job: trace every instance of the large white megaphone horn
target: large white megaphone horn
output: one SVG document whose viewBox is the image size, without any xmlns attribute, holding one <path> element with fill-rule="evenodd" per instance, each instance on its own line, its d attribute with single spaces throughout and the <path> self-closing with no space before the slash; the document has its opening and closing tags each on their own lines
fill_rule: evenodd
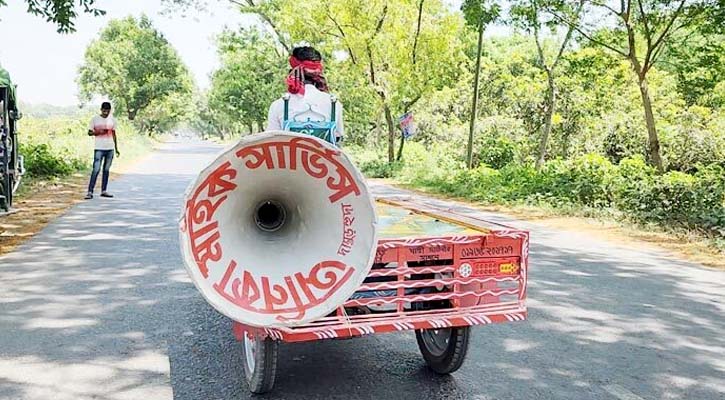
<svg viewBox="0 0 725 400">
<path fill-rule="evenodd" d="M 376 247 L 376 217 L 373 199 L 361 174 L 343 153 L 328 143 L 307 135 L 276 131 L 246 137 L 221 155 L 202 172 L 187 190 L 180 226 L 180 245 L 187 269 L 194 283 L 209 303 L 224 315 L 248 325 L 264 327 L 298 325 L 323 317 L 341 305 L 361 284 L 371 267 Z"/>
</svg>

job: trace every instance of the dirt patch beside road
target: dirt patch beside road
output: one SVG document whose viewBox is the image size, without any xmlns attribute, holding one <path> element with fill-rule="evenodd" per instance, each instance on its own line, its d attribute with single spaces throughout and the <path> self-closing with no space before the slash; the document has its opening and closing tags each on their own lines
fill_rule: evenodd
<svg viewBox="0 0 725 400">
<path fill-rule="evenodd" d="M 75 204 L 82 202 L 86 192 L 90 172 L 79 172 L 66 177 L 50 180 L 31 180 L 23 182 L 15 199 L 14 208 L 16 212 L 0 217 L 0 255 L 7 254 L 39 232 L 52 221 L 62 215 Z M 148 156 L 148 154 L 132 160 L 122 160 L 118 166 L 114 166 L 110 179 L 114 180 L 134 165 Z M 101 176 L 99 176 L 97 185 L 100 185 Z"/>
<path fill-rule="evenodd" d="M 79 173 L 56 181 L 45 181 L 27 182 L 27 187 L 24 187 L 21 193 L 16 199 L 14 206 L 17 212 L 0 218 L 0 255 L 11 252 L 15 248 L 43 229 L 48 223 L 61 215 L 74 204 L 82 201 L 88 179 L 87 175 Z"/>
</svg>

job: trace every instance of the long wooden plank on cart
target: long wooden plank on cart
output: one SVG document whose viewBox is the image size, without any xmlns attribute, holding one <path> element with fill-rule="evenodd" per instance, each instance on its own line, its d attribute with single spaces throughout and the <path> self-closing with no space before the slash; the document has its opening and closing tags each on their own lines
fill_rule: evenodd
<svg viewBox="0 0 725 400">
<path fill-rule="evenodd" d="M 420 220 L 432 219 L 445 226 L 454 231 L 447 231 L 446 234 L 458 234 L 462 228 L 466 230 L 464 234 L 477 234 L 500 230 L 516 230 L 515 228 L 494 222 L 459 213 L 450 208 L 443 208 L 431 203 L 416 199 L 412 196 L 386 196 L 375 198 L 378 205 L 378 210 L 385 210 L 382 207 L 386 205 L 395 208 L 407 210 L 415 215 L 408 217 L 412 220 L 422 219 Z"/>
<path fill-rule="evenodd" d="M 488 230 L 479 229 L 445 219 L 439 218 L 433 215 L 428 215 L 420 213 L 406 207 L 402 207 L 379 200 L 375 202 L 378 216 L 378 235 L 379 239 L 393 239 L 448 236 L 472 236 L 488 233 Z"/>
</svg>

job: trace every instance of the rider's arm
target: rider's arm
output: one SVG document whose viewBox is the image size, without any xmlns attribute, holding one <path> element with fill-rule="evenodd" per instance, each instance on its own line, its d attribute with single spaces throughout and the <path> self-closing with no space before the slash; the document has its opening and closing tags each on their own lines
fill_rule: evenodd
<svg viewBox="0 0 725 400">
<path fill-rule="evenodd" d="M 268 119 L 267 124 L 266 131 L 278 130 L 282 130 L 281 122 L 283 110 L 280 106 L 281 104 L 279 99 L 271 104 L 268 114 Z"/>
<path fill-rule="evenodd" d="M 342 103 L 338 101 L 336 105 L 337 110 L 336 111 L 336 137 L 341 138 L 338 141 L 344 137 L 343 111 L 343 107 Z"/>
</svg>

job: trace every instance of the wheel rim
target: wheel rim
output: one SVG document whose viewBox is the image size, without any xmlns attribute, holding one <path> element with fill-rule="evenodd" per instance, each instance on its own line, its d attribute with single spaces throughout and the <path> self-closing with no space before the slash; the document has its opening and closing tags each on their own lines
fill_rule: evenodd
<svg viewBox="0 0 725 400">
<path fill-rule="evenodd" d="M 244 345 L 245 353 L 244 351 L 245 357 L 245 361 L 248 368 L 250 372 L 254 372 L 255 366 L 256 343 L 254 339 L 250 339 L 248 335 L 245 332 L 244 337 L 244 342 L 243 340 Z"/>
<path fill-rule="evenodd" d="M 430 330 L 424 330 L 421 334 L 424 344 L 430 353 L 435 356 L 441 356 L 446 353 L 451 337 L 451 329 L 432 329 Z"/>
</svg>

